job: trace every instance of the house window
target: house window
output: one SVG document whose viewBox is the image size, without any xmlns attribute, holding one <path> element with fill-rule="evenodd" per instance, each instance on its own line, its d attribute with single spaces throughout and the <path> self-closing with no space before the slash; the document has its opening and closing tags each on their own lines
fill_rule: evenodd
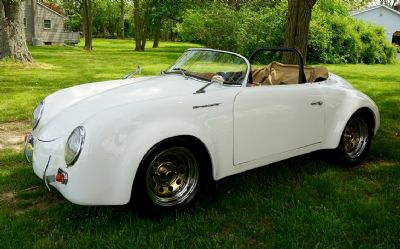
<svg viewBox="0 0 400 249">
<path fill-rule="evenodd" d="M 51 20 L 49 20 L 45 19 L 44 22 L 44 29 L 51 29 Z"/>
<path fill-rule="evenodd" d="M 25 28 L 27 28 L 27 22 L 26 18 L 23 18 L 24 29 Z"/>
</svg>

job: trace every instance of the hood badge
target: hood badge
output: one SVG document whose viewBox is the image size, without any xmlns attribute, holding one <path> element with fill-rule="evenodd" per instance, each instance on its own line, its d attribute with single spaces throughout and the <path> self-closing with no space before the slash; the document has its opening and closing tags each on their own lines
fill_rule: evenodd
<svg viewBox="0 0 400 249">
<path fill-rule="evenodd" d="M 223 103 L 212 103 L 214 104 L 201 105 L 197 106 L 193 106 L 193 109 L 205 108 L 218 106 L 222 104 Z"/>
</svg>

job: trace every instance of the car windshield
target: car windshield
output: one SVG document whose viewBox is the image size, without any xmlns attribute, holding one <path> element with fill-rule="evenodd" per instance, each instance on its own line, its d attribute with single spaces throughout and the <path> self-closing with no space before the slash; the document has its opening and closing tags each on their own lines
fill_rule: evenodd
<svg viewBox="0 0 400 249">
<path fill-rule="evenodd" d="M 247 64 L 244 59 L 237 55 L 221 51 L 211 50 L 194 49 L 187 51 L 178 59 L 176 63 L 167 70 L 166 73 L 179 73 L 185 76 L 189 76 L 210 82 L 214 76 L 222 76 L 225 84 L 241 85 L 246 75 L 247 68 Z"/>
</svg>

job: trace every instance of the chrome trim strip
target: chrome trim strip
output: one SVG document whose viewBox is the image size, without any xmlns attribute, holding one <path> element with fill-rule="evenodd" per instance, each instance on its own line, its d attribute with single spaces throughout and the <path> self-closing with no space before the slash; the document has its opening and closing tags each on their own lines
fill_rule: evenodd
<svg viewBox="0 0 400 249">
<path fill-rule="evenodd" d="M 312 102 L 309 104 L 313 106 L 314 105 L 319 105 L 320 106 L 324 103 L 321 101 L 314 101 L 316 102 Z"/>
<path fill-rule="evenodd" d="M 218 106 L 222 104 L 223 103 L 212 103 L 214 104 L 201 105 L 197 106 L 193 106 L 193 109 L 204 108 Z"/>
<path fill-rule="evenodd" d="M 39 138 L 37 138 L 38 141 L 43 142 L 52 142 L 60 138 L 61 137 L 59 137 L 49 140 L 43 140 Z"/>
</svg>

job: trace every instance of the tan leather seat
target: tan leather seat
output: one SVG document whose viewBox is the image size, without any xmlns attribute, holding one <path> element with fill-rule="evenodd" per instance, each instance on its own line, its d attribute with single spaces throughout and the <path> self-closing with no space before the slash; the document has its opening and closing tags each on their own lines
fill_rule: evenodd
<svg viewBox="0 0 400 249">
<path fill-rule="evenodd" d="M 252 71 L 253 84 L 268 85 L 291 84 L 298 84 L 299 69 L 299 65 L 284 64 L 277 62 L 272 62 L 272 63 L 264 67 L 253 70 Z M 324 67 L 305 67 L 304 70 L 307 82 L 316 82 L 326 80 L 328 77 L 328 70 Z"/>
</svg>

